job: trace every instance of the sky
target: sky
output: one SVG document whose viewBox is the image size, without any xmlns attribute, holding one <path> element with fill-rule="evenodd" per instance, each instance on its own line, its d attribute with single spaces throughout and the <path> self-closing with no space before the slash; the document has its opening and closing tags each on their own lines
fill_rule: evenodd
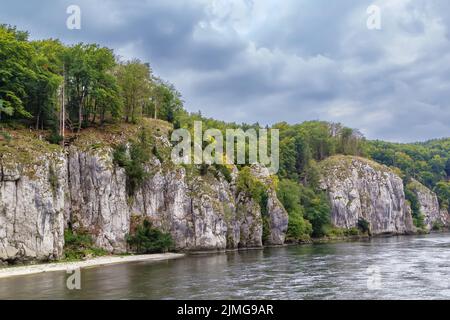
<svg viewBox="0 0 450 320">
<path fill-rule="evenodd" d="M 201 111 L 203 115 L 226 121 L 267 124 L 279 122 L 298 123 L 307 120 L 323 120 L 343 123 L 347 126 L 359 129 L 367 138 L 403 142 L 410 142 L 450 136 L 450 1 L 446 0 L 173 0 L 126 0 L 42 0 L 38 1 L 18 0 L 0 0 L 0 22 L 14 25 L 30 32 L 32 39 L 58 38 L 66 43 L 93 42 L 113 48 L 123 59 L 137 58 L 150 63 L 155 74 L 172 83 L 183 94 L 186 110 Z M 65 24 L 69 16 L 66 11 L 70 5 L 78 5 L 81 11 L 81 29 L 69 30 Z M 380 9 L 380 29 L 369 29 L 366 21 L 374 16 L 366 11 L 373 4 Z"/>
</svg>

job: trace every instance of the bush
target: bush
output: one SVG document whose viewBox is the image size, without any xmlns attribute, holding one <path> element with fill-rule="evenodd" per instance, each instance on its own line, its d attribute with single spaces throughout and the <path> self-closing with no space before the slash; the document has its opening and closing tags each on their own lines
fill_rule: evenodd
<svg viewBox="0 0 450 320">
<path fill-rule="evenodd" d="M 232 180 L 232 173 L 230 169 L 227 165 L 224 165 L 214 164 L 215 169 L 223 175 L 226 181 L 230 183 Z"/>
<path fill-rule="evenodd" d="M 349 237 L 353 236 L 357 236 L 360 235 L 360 230 L 357 228 L 355 227 L 351 227 L 353 228 L 345 229 L 344 232 L 345 236 Z"/>
<path fill-rule="evenodd" d="M 52 131 L 47 138 L 47 141 L 52 144 L 59 144 L 63 141 L 63 137 L 56 131 Z"/>
<path fill-rule="evenodd" d="M 263 242 L 267 241 L 270 234 L 270 226 L 267 207 L 268 203 L 268 188 L 260 181 L 252 175 L 249 167 L 243 167 L 239 173 L 236 184 L 238 192 L 242 192 L 253 199 L 253 201 L 259 204 L 263 221 Z"/>
<path fill-rule="evenodd" d="M 113 162 L 117 165 L 125 169 L 127 180 L 127 192 L 129 197 L 134 196 L 137 190 L 143 183 L 149 174 L 145 169 L 145 165 L 150 159 L 152 149 L 150 148 L 151 142 L 147 133 L 143 130 L 141 133 L 137 142 L 132 142 L 128 151 L 126 145 L 120 145 L 116 147 L 113 153 Z"/>
<path fill-rule="evenodd" d="M 291 180 L 283 179 L 278 183 L 277 194 L 278 198 L 288 213 L 289 217 L 288 228 L 286 236 L 288 241 L 304 241 L 309 239 L 312 232 L 312 226 L 310 222 L 304 219 L 303 215 L 304 209 L 300 203 L 300 196 L 301 190 L 299 184 Z"/>
<path fill-rule="evenodd" d="M 286 239 L 290 241 L 304 241 L 309 240 L 311 235 L 313 231 L 311 223 L 303 218 L 302 213 L 297 211 L 293 211 L 289 213 L 289 217 L 288 228 L 286 235 Z"/>
<path fill-rule="evenodd" d="M 260 204 L 261 210 L 265 210 L 267 206 L 267 199 L 268 201 L 267 192 L 267 187 L 260 181 L 253 176 L 250 171 L 250 167 L 244 167 L 239 173 L 236 184 L 237 184 L 237 192 L 243 192 L 252 198 L 256 203 Z"/>
<path fill-rule="evenodd" d="M 170 250 L 174 245 L 172 237 L 169 233 L 165 233 L 156 228 L 153 227 L 150 221 L 144 220 L 142 224 L 137 226 L 135 233 L 127 236 L 127 243 L 138 253 L 151 253 L 166 252 Z"/>
<path fill-rule="evenodd" d="M 10 143 L 12 139 L 12 137 L 9 132 L 4 131 L 0 131 L 0 139 L 1 137 L 8 143 Z"/>
<path fill-rule="evenodd" d="M 368 221 L 363 218 L 359 218 L 358 220 L 357 227 L 362 233 L 366 233 L 370 235 L 370 225 Z"/>
<path fill-rule="evenodd" d="M 411 207 L 414 226 L 415 226 L 420 229 L 421 229 L 425 228 L 424 217 L 420 210 L 420 204 L 415 191 L 414 188 L 414 184 L 410 183 L 405 186 L 405 196 L 407 201 L 409 201 Z"/>
<path fill-rule="evenodd" d="M 64 252 L 65 260 L 71 261 L 76 260 L 81 260 L 98 256 L 103 256 L 107 254 L 105 250 L 95 247 L 93 243 L 92 237 L 86 232 L 81 231 L 77 233 L 75 233 L 70 229 L 64 231 L 64 236 L 65 241 Z"/>
<path fill-rule="evenodd" d="M 432 230 L 435 231 L 440 231 L 444 229 L 445 227 L 443 223 L 441 222 L 436 221 L 436 222 L 433 223 Z"/>
<path fill-rule="evenodd" d="M 328 201 L 327 196 L 322 192 L 315 192 L 311 188 L 301 187 L 301 203 L 305 209 L 305 218 L 311 223 L 313 230 L 313 237 L 321 237 L 326 235 L 326 227 L 329 226 L 331 221 L 330 217 L 331 211 Z"/>
</svg>

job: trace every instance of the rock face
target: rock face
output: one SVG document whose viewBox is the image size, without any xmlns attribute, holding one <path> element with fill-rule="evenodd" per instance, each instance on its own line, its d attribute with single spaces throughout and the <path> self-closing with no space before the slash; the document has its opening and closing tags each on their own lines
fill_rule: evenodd
<svg viewBox="0 0 450 320">
<path fill-rule="evenodd" d="M 2 165 L 0 184 L 0 261 L 53 260 L 61 257 L 64 244 L 64 228 L 91 233 L 96 246 L 110 252 L 119 253 L 127 251 L 126 237 L 134 221 L 150 220 L 154 225 L 171 234 L 177 250 L 221 250 L 263 246 L 263 222 L 262 211 L 267 212 L 270 228 L 268 244 L 283 244 L 287 225 L 287 214 L 277 198 L 272 186 L 268 185 L 267 207 L 264 211 L 251 197 L 236 190 L 237 169 L 233 166 L 228 180 L 219 172 L 203 175 L 189 173 L 183 166 L 163 165 L 156 156 L 147 164 L 148 177 L 132 198 L 127 193 L 127 177 L 124 169 L 114 164 L 112 149 L 107 147 L 89 149 L 72 146 L 55 154 L 41 153 L 41 158 L 25 173 L 19 160 L 16 167 Z M 272 181 L 266 169 L 253 167 L 255 177 L 268 184 Z"/>
<path fill-rule="evenodd" d="M 113 165 L 110 155 L 104 155 L 99 152 L 81 151 L 71 146 L 68 152 L 68 195 L 65 218 L 66 224 L 70 224 L 74 230 L 85 230 L 92 234 L 95 241 L 95 245 L 112 252 L 126 252 L 125 236 L 129 232 L 130 220 L 130 215 L 127 201 L 126 184 L 126 176 L 124 170 Z"/>
<path fill-rule="evenodd" d="M 440 210 L 438 199 L 436 194 L 416 180 L 411 180 L 413 181 L 408 185 L 412 189 L 416 196 L 420 206 L 420 211 L 424 216 L 424 222 L 426 230 L 430 231 L 435 228 L 448 227 L 450 222 L 449 215 L 445 210 Z"/>
<path fill-rule="evenodd" d="M 236 192 L 235 183 L 237 172 L 235 171 L 229 182 L 222 176 L 188 176 L 186 169 L 178 167 L 164 168 L 158 159 L 152 159 L 148 169 L 152 173 L 132 199 L 128 197 L 126 189 L 126 176 L 123 169 L 114 166 L 110 152 L 81 152 L 73 147 L 69 152 L 69 175 L 70 205 L 67 209 L 66 219 L 71 223 L 74 229 L 88 230 L 94 237 L 96 246 L 112 252 L 124 252 L 127 248 L 125 239 L 130 230 L 131 219 L 147 218 L 162 230 L 171 233 L 178 250 L 219 250 L 262 246 L 262 225 L 261 208 L 250 198 L 243 194 Z M 273 190 L 269 193 L 267 210 L 273 225 L 269 244 L 282 244 L 287 227 L 287 214 Z"/>
<path fill-rule="evenodd" d="M 387 233 L 396 234 L 410 233 L 415 231 L 412 220 L 410 207 L 406 204 L 402 179 L 386 167 L 369 160 L 357 157 L 335 156 L 326 160 L 321 164 L 322 176 L 321 186 L 328 194 L 331 204 L 332 212 L 331 216 L 333 224 L 338 227 L 349 228 L 357 226 L 359 218 L 369 222 L 371 233 L 375 235 Z"/>
<path fill-rule="evenodd" d="M 66 182 L 66 160 L 63 154 L 52 154 L 36 159 L 39 163 L 30 168 L 20 164 L 15 164 L 11 161 L 7 164 L 3 160 L 1 164 L 0 185 L 0 260 L 11 262 L 33 260 L 45 260 L 58 258 L 62 253 L 64 242 L 64 202 Z"/>
<path fill-rule="evenodd" d="M 257 165 L 252 165 L 251 170 L 252 174 L 269 187 L 268 192 L 267 207 L 267 211 L 269 215 L 268 223 L 269 225 L 269 235 L 266 241 L 268 245 L 280 245 L 284 244 L 287 230 L 288 226 L 288 221 L 289 217 L 287 212 L 277 197 L 273 182 L 268 169 Z"/>
</svg>

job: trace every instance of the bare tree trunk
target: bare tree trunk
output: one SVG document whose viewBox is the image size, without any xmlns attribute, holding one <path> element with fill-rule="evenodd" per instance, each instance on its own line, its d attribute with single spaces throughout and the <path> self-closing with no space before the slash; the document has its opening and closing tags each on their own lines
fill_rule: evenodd
<svg viewBox="0 0 450 320">
<path fill-rule="evenodd" d="M 61 117 L 61 126 L 60 135 L 62 138 L 62 144 L 64 144 L 65 132 L 65 65 L 63 65 L 63 75 L 62 94 L 62 98 Z"/>
<path fill-rule="evenodd" d="M 83 119 L 83 108 L 84 98 L 84 94 L 83 92 L 79 105 L 79 109 L 78 114 L 79 112 L 79 121 L 77 133 L 80 133 Z"/>
</svg>

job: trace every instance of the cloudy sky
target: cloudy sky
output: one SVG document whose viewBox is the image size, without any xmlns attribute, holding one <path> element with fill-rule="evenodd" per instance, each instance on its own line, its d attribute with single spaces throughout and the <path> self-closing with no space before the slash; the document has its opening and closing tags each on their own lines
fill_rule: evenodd
<svg viewBox="0 0 450 320">
<path fill-rule="evenodd" d="M 14 0 L 1 0 L 0 22 L 11 24 L 30 31 L 33 39 L 53 37 L 68 43 L 82 42 L 95 42 L 111 47 L 124 58 L 138 58 L 150 62 L 156 74 L 173 83 L 183 95 L 188 111 L 201 110 L 204 115 L 229 121 L 270 124 L 281 121 L 292 123 L 317 119 L 338 122 L 361 130 L 367 137 L 403 142 L 450 136 L 450 2 L 446 0 L 335 0 L 151 0 L 147 1 L 127 0 L 44 0 L 36 1 Z M 68 30 L 66 8 L 73 3 L 81 8 L 81 30 Z M 381 30 L 368 30 L 367 25 L 367 8 L 374 4 L 381 8 Z"/>
</svg>

